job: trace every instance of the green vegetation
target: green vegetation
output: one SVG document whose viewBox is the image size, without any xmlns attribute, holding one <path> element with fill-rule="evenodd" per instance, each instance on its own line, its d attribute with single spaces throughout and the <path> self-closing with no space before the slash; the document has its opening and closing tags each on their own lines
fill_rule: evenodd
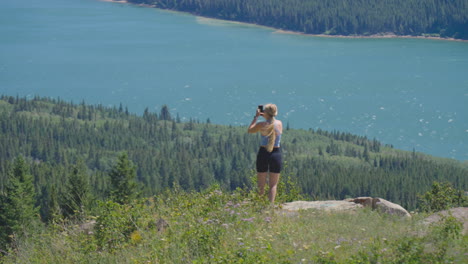
<svg viewBox="0 0 468 264">
<path fill-rule="evenodd" d="M 131 114 L 123 107 L 107 108 L 100 105 L 75 104 L 57 100 L 37 97 L 29 100 L 10 96 L 1 96 L 0 102 L 0 191 L 4 193 L 9 181 L 7 175 L 11 172 L 15 159 L 22 155 L 34 180 L 36 205 L 40 205 L 40 213 L 43 220 L 52 219 L 54 213 L 71 215 L 80 210 L 81 205 L 109 198 L 114 191 L 120 199 L 133 199 L 136 192 L 144 198 L 159 194 L 168 188 L 178 186 L 187 191 L 201 191 L 214 184 L 219 184 L 223 190 L 234 190 L 238 188 L 253 188 L 249 178 L 253 170 L 259 143 L 259 135 L 248 135 L 245 127 L 224 126 L 192 120 L 184 123 L 177 118 L 173 118 L 167 107 L 163 107 L 160 114 L 145 110 L 142 116 Z M 364 137 L 336 131 L 287 129 L 282 144 L 286 166 L 282 176 L 298 183 L 298 193 L 309 199 L 341 199 L 360 196 L 382 197 L 412 210 L 416 208 L 418 199 L 417 194 L 428 191 L 434 181 L 452 182 L 455 189 L 468 190 L 468 164 L 453 160 L 430 157 L 420 153 L 400 151 Z M 67 197 L 74 188 L 69 183 L 74 181 L 83 182 L 84 189 L 74 191 L 86 194 L 86 198 Z M 119 187 L 112 179 L 122 177 L 128 182 Z M 135 190 L 126 194 L 125 190 Z"/>
<path fill-rule="evenodd" d="M 68 103 L 58 100 L 37 97 L 30 100 L 3 95 L 0 100 L 0 261 L 7 263 L 141 263 L 149 261 L 160 263 L 372 263 L 438 263 L 463 260 L 468 238 L 460 235 L 461 224 L 452 217 L 444 217 L 442 222 L 430 227 L 420 224 L 422 216 L 415 216 L 415 221 L 404 221 L 364 210 L 355 214 L 332 214 L 310 211 L 292 215 L 284 214 L 267 204 L 267 198 L 256 196 L 254 162 L 260 137 L 246 134 L 246 127 L 223 126 L 191 120 L 185 123 L 173 117 L 165 105 L 159 115 L 145 110 L 142 116 L 131 114 L 122 106 L 115 108 Z M 463 193 L 455 189 L 466 190 L 468 169 L 465 164 L 452 160 L 435 158 L 418 153 L 400 151 L 364 137 L 338 132 L 296 130 L 287 128 L 283 143 L 285 166 L 279 186 L 278 203 L 306 198 L 339 199 L 349 196 L 367 196 L 381 197 L 414 209 L 419 197 L 422 210 L 434 204 L 443 204 L 444 208 L 461 205 L 454 198 Z M 435 183 L 431 186 L 434 181 L 451 182 L 455 186 Z M 428 191 L 423 197 L 416 195 Z"/>
<path fill-rule="evenodd" d="M 35 194 L 32 176 L 28 172 L 27 166 L 23 158 L 20 157 L 15 160 L 12 171 L 9 175 L 9 183 L 0 194 L 0 249 L 5 248 L 5 246 L 12 242 L 15 235 L 22 236 L 37 219 L 37 209 L 35 205 Z"/>
<path fill-rule="evenodd" d="M 109 174 L 110 178 L 111 186 L 111 198 L 112 200 L 121 204 L 125 204 L 133 200 L 138 194 L 136 189 L 137 185 L 135 181 L 136 175 L 136 170 L 129 159 L 126 153 L 122 153 L 118 158 L 117 164 L 111 170 Z"/>
<path fill-rule="evenodd" d="M 165 9 L 178 10 L 208 17 L 252 23 L 287 30 L 311 34 L 344 35 L 370 35 L 391 33 L 399 35 L 449 37 L 453 38 L 468 39 L 468 3 L 464 0 L 453 0 L 449 1 L 441 0 L 330 0 L 326 1 L 316 0 L 253 0 L 249 1 L 241 0 L 182 0 L 178 1 L 170 0 L 129 0 L 130 3 L 145 4 Z"/>
<path fill-rule="evenodd" d="M 418 206 L 422 211 L 429 212 L 436 212 L 444 210 L 455 207 L 468 207 L 468 197 L 463 190 L 458 190 L 452 187 L 452 184 L 448 182 L 442 183 L 434 182 L 431 190 L 425 193 L 419 197 L 419 202 Z"/>
<path fill-rule="evenodd" d="M 430 226 L 422 224 L 422 215 L 415 216 L 412 221 L 381 215 L 373 211 L 364 210 L 353 213 L 328 213 L 317 211 L 305 211 L 294 214 L 284 214 L 266 204 L 266 199 L 261 199 L 252 192 L 242 191 L 224 192 L 216 186 L 200 192 L 186 192 L 177 188 L 152 198 L 132 201 L 128 204 L 121 204 L 110 201 L 99 203 L 95 216 L 84 222 L 57 222 L 42 230 L 30 235 L 29 240 L 17 241 L 15 249 L 3 258 L 4 263 L 462 263 L 466 260 L 467 236 L 460 236 L 461 224 L 452 217 L 446 217 L 440 222 Z M 95 218 L 94 230 L 89 227 Z"/>
</svg>

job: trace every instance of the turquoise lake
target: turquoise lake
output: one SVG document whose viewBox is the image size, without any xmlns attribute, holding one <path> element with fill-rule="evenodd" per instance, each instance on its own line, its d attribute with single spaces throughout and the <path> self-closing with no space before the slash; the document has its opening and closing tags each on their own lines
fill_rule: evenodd
<svg viewBox="0 0 468 264">
<path fill-rule="evenodd" d="M 437 156 L 468 160 L 468 42 L 415 39 L 352 39 L 316 37 L 277 33 L 274 29 L 208 19 L 185 14 L 131 5 L 90 0 L 1 0 L 0 5 L 0 94 L 26 96 L 46 96 L 79 103 L 83 100 L 88 104 L 127 105 L 130 111 L 141 115 L 146 107 L 157 112 L 166 103 L 174 116 L 177 112 L 182 119 L 194 118 L 204 122 L 208 119 L 218 124 L 247 125 L 252 119 L 257 105 L 272 102 L 279 106 L 279 118 L 293 128 L 335 130 L 344 131 L 377 139 L 396 148 L 422 152 Z"/>
</svg>

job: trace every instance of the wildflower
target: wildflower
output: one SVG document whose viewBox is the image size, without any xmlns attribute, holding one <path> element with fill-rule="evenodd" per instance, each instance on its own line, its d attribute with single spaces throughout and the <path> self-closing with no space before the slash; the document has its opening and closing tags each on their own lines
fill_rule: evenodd
<svg viewBox="0 0 468 264">
<path fill-rule="evenodd" d="M 348 241 L 344 238 L 341 237 L 336 240 L 336 244 L 339 245 L 343 242 L 344 242 Z"/>
<path fill-rule="evenodd" d="M 265 216 L 264 221 L 270 223 L 271 221 L 271 217 L 266 217 Z"/>
<path fill-rule="evenodd" d="M 139 243 L 142 239 L 142 237 L 140 233 L 138 232 L 140 231 L 135 230 L 137 231 L 132 232 L 130 236 L 130 238 L 133 244 L 134 243 Z"/>
<path fill-rule="evenodd" d="M 211 224 L 215 222 L 215 220 L 209 219 L 205 221 L 205 224 Z"/>
<path fill-rule="evenodd" d="M 252 218 L 246 218 L 242 219 L 242 221 L 249 222 L 254 222 L 252 221 L 256 218 L 254 217 L 250 217 Z"/>
</svg>

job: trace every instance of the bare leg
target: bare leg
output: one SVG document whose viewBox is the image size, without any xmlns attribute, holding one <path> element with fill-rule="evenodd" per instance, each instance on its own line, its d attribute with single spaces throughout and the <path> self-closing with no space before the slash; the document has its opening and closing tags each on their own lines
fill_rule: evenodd
<svg viewBox="0 0 468 264">
<path fill-rule="evenodd" d="M 271 173 L 270 171 L 269 184 L 269 199 L 272 204 L 274 203 L 277 191 L 277 186 L 279 181 L 280 173 Z"/>
<path fill-rule="evenodd" d="M 260 196 L 263 196 L 264 194 L 264 188 L 266 184 L 266 182 L 267 172 L 261 172 L 263 173 L 258 172 L 257 174 L 257 178 L 258 192 Z"/>
</svg>

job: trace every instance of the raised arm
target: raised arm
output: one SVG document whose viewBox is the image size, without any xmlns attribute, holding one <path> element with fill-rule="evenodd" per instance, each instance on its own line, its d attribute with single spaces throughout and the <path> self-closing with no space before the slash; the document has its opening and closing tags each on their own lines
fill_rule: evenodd
<svg viewBox="0 0 468 264">
<path fill-rule="evenodd" d="M 248 133 L 255 133 L 259 131 L 260 131 L 262 123 L 257 123 L 258 117 L 260 116 L 260 112 L 257 108 L 256 116 L 255 114 L 254 118 L 248 128 Z"/>
</svg>

